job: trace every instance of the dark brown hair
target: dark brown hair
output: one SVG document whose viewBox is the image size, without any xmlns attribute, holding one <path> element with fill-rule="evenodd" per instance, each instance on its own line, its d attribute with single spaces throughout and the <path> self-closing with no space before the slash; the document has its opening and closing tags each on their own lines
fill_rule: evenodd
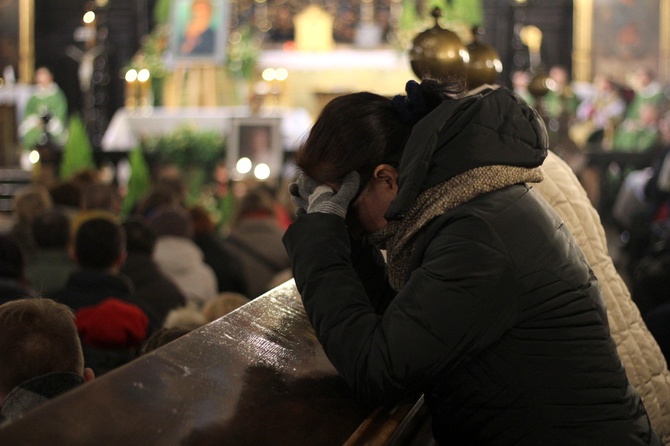
<svg viewBox="0 0 670 446">
<path fill-rule="evenodd" d="M 199 235 L 203 234 L 210 235 L 214 234 L 216 230 L 216 226 L 214 221 L 208 210 L 201 206 L 191 206 L 188 210 L 193 223 L 193 229 L 194 235 Z"/>
<path fill-rule="evenodd" d="M 81 267 L 97 269 L 105 269 L 111 267 L 119 257 L 126 249 L 126 239 L 125 232 L 122 226 L 110 218 L 101 217 L 93 217 L 83 222 L 79 227 L 76 232 L 74 240 L 74 245 L 78 263 Z"/>
<path fill-rule="evenodd" d="M 411 131 L 411 127 L 404 123 L 389 99 L 379 95 L 367 92 L 360 92 L 337 97 L 326 105 L 313 126 L 307 139 L 297 152 L 296 163 L 307 175 L 322 183 L 337 182 L 348 172 L 356 170 L 365 178 L 370 177 L 375 167 L 383 162 L 394 164 L 398 163 L 405 143 Z"/>
<path fill-rule="evenodd" d="M 250 217 L 266 216 L 267 217 L 275 217 L 274 203 L 274 199 L 271 194 L 266 188 L 257 186 L 249 189 L 241 199 L 233 222 L 233 226 L 236 226 L 246 219 Z"/>
<path fill-rule="evenodd" d="M 407 83 L 407 96 L 398 96 L 392 100 L 370 92 L 362 92 L 343 95 L 332 100 L 323 109 L 312 128 L 308 137 L 296 154 L 296 164 L 307 175 L 322 183 L 331 183 L 338 182 L 349 172 L 355 169 L 361 176 L 362 185 L 371 177 L 375 167 L 383 163 L 398 166 L 405 145 L 415 123 L 445 100 L 456 97 L 463 93 L 465 85 L 461 79 L 454 78 L 440 81 L 429 79 L 423 80 L 420 85 L 413 81 Z M 408 110 L 412 116 L 408 119 Z"/>
</svg>

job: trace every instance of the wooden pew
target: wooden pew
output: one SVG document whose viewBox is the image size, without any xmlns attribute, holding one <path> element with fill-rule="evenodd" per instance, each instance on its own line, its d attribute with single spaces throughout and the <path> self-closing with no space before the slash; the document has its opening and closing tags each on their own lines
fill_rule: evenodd
<svg viewBox="0 0 670 446">
<path fill-rule="evenodd" d="M 123 445 L 255 445 L 405 445 L 430 442 L 429 421 L 421 399 L 390 408 L 366 409 L 355 402 L 350 391 L 326 357 L 305 314 L 300 298 L 291 280 L 247 304 L 241 308 L 87 384 L 46 403 L 24 417 L 0 429 L 0 445 Z"/>
</svg>

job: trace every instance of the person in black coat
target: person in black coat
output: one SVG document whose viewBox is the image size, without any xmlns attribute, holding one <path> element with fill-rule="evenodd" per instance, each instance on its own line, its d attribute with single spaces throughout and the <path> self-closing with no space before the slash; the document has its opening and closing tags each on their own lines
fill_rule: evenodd
<svg viewBox="0 0 670 446">
<path fill-rule="evenodd" d="M 25 278 L 25 266 L 23 250 L 19 242 L 14 236 L 8 234 L 4 234 L 0 236 L 0 304 L 14 300 L 29 297 L 36 297 L 38 294 L 27 282 Z"/>
<path fill-rule="evenodd" d="M 527 183 L 540 181 L 549 141 L 540 116 L 509 89 L 487 89 L 465 96 L 461 83 L 426 80 L 407 84 L 407 94 L 390 99 L 366 92 L 340 96 L 325 107 L 295 159 L 302 172 L 290 189 L 299 216 L 285 234 L 284 243 L 292 261 L 294 277 L 308 316 L 326 353 L 362 403 L 372 406 L 394 403 L 423 394 L 433 420 L 433 436 L 440 445 L 661 445 L 639 396 L 629 382 L 612 338 L 598 283 L 578 245 L 555 211 Z"/>
<path fill-rule="evenodd" d="M 71 308 L 75 313 L 78 332 L 81 338 L 86 364 L 94 370 L 97 376 L 105 373 L 135 358 L 141 345 L 161 323 L 150 307 L 135 297 L 133 283 L 119 271 L 126 258 L 125 232 L 114 216 L 105 214 L 93 214 L 86 217 L 76 229 L 73 244 L 73 256 L 78 266 L 77 270 L 71 273 L 65 287 L 50 293 L 48 297 Z"/>
<path fill-rule="evenodd" d="M 204 257 L 204 262 L 210 266 L 216 275 L 218 292 L 233 292 L 242 294 L 248 296 L 248 288 L 242 267 L 242 260 L 232 252 L 224 245 L 223 241 L 216 233 L 216 225 L 206 209 L 200 206 L 195 206 L 188 209 L 193 222 L 193 239 L 197 246 L 202 250 Z"/>
<path fill-rule="evenodd" d="M 138 219 L 128 219 L 122 225 L 126 234 L 127 257 L 121 267 L 120 272 L 130 279 L 134 287 L 134 298 L 148 306 L 152 310 L 159 322 L 158 326 L 162 326 L 168 313 L 172 310 L 186 305 L 186 298 L 177 285 L 162 272 L 152 257 L 157 237 L 155 233 L 146 223 Z"/>
</svg>

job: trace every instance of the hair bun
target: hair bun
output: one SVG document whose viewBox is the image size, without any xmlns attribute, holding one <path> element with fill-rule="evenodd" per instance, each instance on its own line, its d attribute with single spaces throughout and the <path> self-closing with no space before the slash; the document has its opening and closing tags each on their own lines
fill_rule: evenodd
<svg viewBox="0 0 670 446">
<path fill-rule="evenodd" d="M 402 121 L 412 126 L 426 115 L 430 111 L 428 107 L 420 84 L 413 80 L 411 80 L 406 83 L 405 90 L 408 95 L 397 95 L 393 97 L 392 102 Z"/>
</svg>

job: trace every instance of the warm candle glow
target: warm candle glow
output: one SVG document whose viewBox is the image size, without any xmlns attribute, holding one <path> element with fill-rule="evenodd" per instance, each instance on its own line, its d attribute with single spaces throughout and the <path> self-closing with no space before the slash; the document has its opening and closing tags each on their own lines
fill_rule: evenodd
<svg viewBox="0 0 670 446">
<path fill-rule="evenodd" d="M 264 80 L 267 81 L 271 81 L 276 79 L 276 70 L 273 68 L 267 68 L 265 69 L 264 69 L 261 75 Z"/>
<path fill-rule="evenodd" d="M 236 170 L 241 174 L 245 174 L 251 171 L 252 167 L 252 163 L 250 159 L 246 157 L 244 157 L 239 159 L 236 165 Z"/>
<path fill-rule="evenodd" d="M 86 24 L 90 24 L 94 22 L 96 17 L 95 13 L 93 11 L 89 11 L 85 13 L 83 17 L 83 22 Z"/>
<path fill-rule="evenodd" d="M 29 158 L 30 163 L 35 164 L 40 161 L 40 155 L 38 151 L 36 150 L 32 150 L 29 154 Z"/>
<path fill-rule="evenodd" d="M 260 163 L 255 167 L 254 172 L 254 176 L 259 180 L 264 180 L 270 177 L 271 172 L 270 168 L 267 164 L 263 163 Z"/>
<path fill-rule="evenodd" d="M 134 82 L 137 80 L 138 76 L 138 72 L 134 69 L 131 69 L 126 72 L 125 77 L 126 82 Z"/>
<path fill-rule="evenodd" d="M 148 69 L 144 68 L 145 69 L 141 69 L 137 74 L 137 80 L 140 82 L 146 82 L 150 77 L 150 73 Z"/>
<path fill-rule="evenodd" d="M 277 67 L 275 76 L 278 81 L 284 81 L 287 79 L 288 75 L 288 70 L 284 68 L 278 68 Z"/>
</svg>

